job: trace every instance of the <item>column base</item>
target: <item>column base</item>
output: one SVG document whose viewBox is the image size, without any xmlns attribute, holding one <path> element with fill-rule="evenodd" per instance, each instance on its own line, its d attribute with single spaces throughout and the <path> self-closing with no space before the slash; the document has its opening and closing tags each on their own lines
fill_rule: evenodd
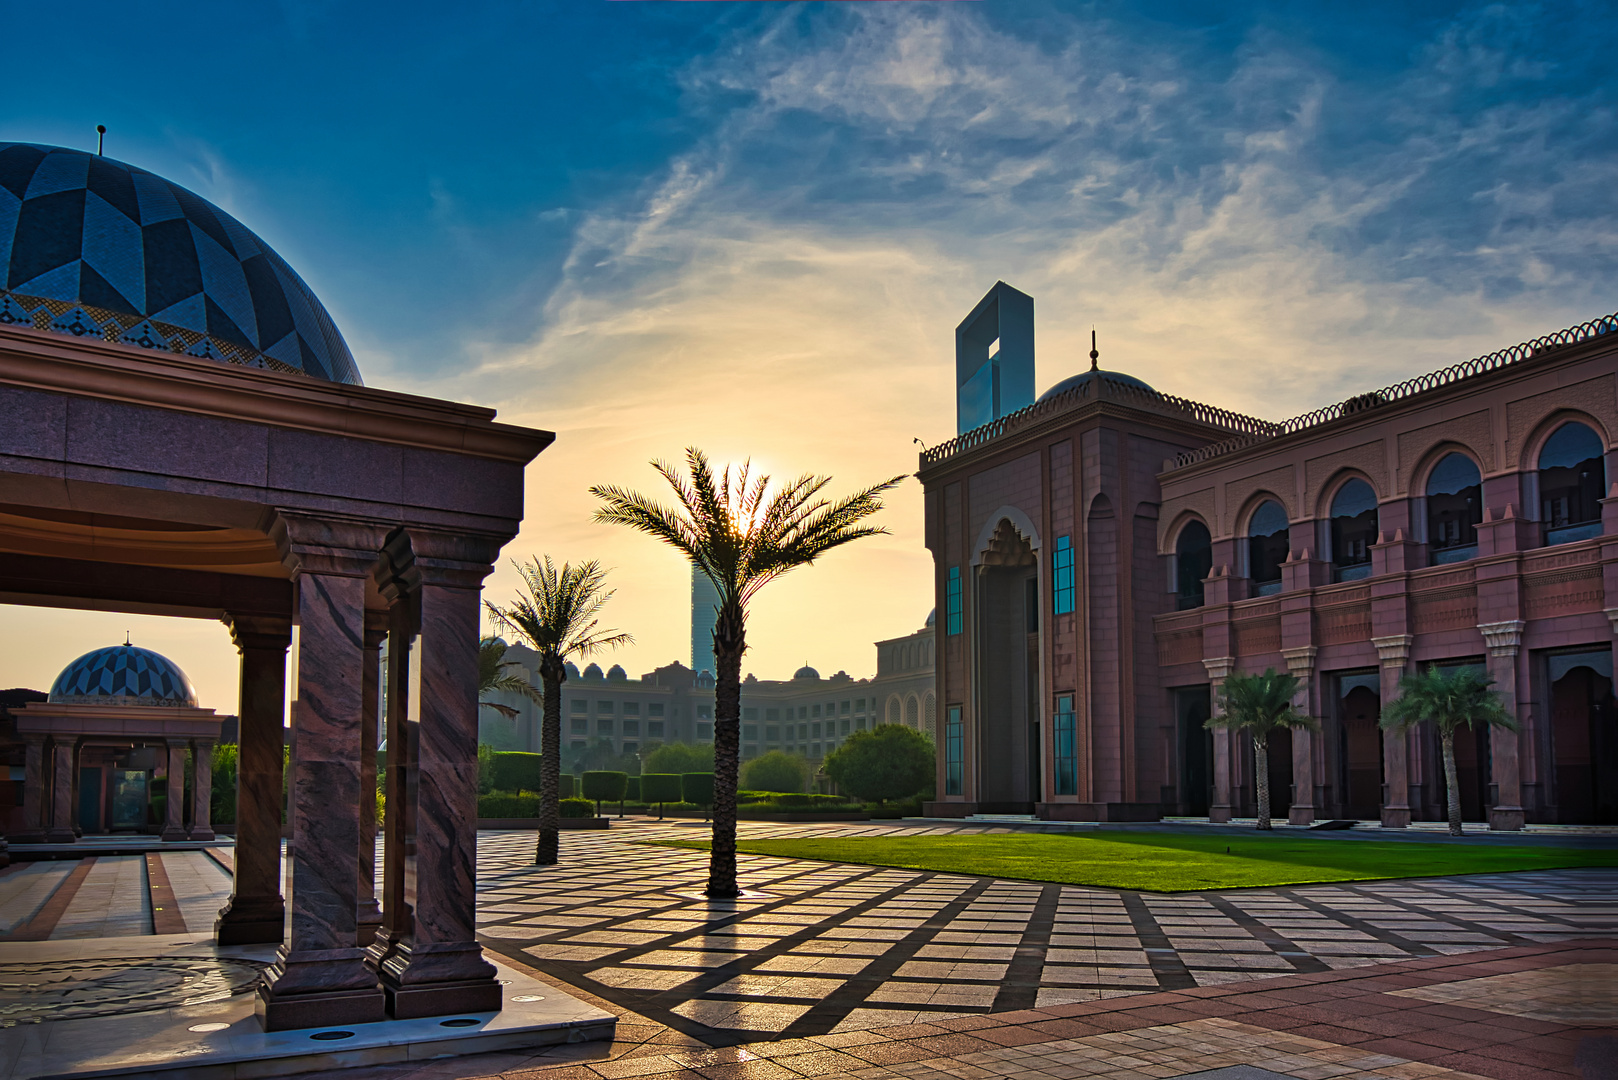
<svg viewBox="0 0 1618 1080">
<path fill-rule="evenodd" d="M 1316 818 L 1314 806 L 1295 806 L 1289 808 L 1288 823 L 1292 825 L 1303 826 L 1312 824 Z"/>
<path fill-rule="evenodd" d="M 258 944 L 277 944 L 283 941 L 285 928 L 284 901 L 278 895 L 272 899 L 244 902 L 234 898 L 221 909 L 214 925 L 214 931 L 217 944 L 223 946 Z"/>
<path fill-rule="evenodd" d="M 44 843 L 45 839 L 43 831 L 35 830 L 7 833 L 5 838 L 9 844 L 25 844 Z"/>
<path fill-rule="evenodd" d="M 1383 807 L 1381 811 L 1381 823 L 1384 828 L 1405 828 L 1409 826 L 1411 819 L 1411 810 L 1407 807 Z"/>
<path fill-rule="evenodd" d="M 379 1022 L 386 1019 L 386 998 L 374 979 L 374 974 L 363 964 L 364 950 L 356 948 L 293 952 L 283 946 L 258 987 L 254 1011 L 265 1032 Z"/>
<path fill-rule="evenodd" d="M 1226 805 L 1216 805 L 1209 808 L 1208 820 L 1212 823 L 1228 823 L 1232 818 L 1232 811 L 1230 806 Z"/>
<path fill-rule="evenodd" d="M 357 946 L 367 949 L 372 945 L 381 929 L 382 923 L 382 912 L 375 899 L 359 901 L 356 912 L 357 926 Z M 371 963 L 368 955 L 367 964 Z"/>
<path fill-rule="evenodd" d="M 1489 809 L 1489 827 L 1491 831 L 1520 831 L 1524 829 L 1525 823 L 1525 810 L 1520 807 L 1508 807 L 1500 806 Z"/>
<path fill-rule="evenodd" d="M 0 869 L 9 866 L 9 846 L 6 840 L 0 836 Z"/>
<path fill-rule="evenodd" d="M 502 997 L 494 966 L 483 958 L 481 947 L 474 942 L 449 943 L 438 945 L 397 942 L 377 972 L 387 996 L 389 1014 L 396 1019 L 411 1019 L 458 1013 L 501 1010 Z"/>
<path fill-rule="evenodd" d="M 187 838 L 192 841 L 211 841 L 216 839 L 216 835 L 210 826 L 194 827 L 190 831 Z"/>
<path fill-rule="evenodd" d="M 42 838 L 42 842 L 56 844 L 69 844 L 76 843 L 77 837 L 71 828 L 51 828 L 46 830 Z"/>
<path fill-rule="evenodd" d="M 180 842 L 188 840 L 189 836 L 187 830 L 182 826 L 166 826 L 160 835 L 161 842 Z"/>
</svg>

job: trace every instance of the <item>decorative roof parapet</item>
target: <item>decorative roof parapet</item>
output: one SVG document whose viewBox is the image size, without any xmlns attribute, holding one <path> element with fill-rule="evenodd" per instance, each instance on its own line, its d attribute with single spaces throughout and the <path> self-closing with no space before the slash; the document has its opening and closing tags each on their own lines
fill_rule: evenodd
<svg viewBox="0 0 1618 1080">
<path fill-rule="evenodd" d="M 1276 436 L 1294 433 L 1522 362 L 1550 350 L 1580 343 L 1618 331 L 1618 313 L 1614 313 L 1470 360 L 1419 376 L 1380 390 L 1355 396 L 1346 400 L 1276 424 L 1266 424 L 1268 430 L 1242 433 L 1232 438 L 1177 455 L 1174 467 L 1180 468 L 1219 457 Z"/>
<path fill-rule="evenodd" d="M 1136 386 L 1098 373 L 1098 377 L 1089 379 L 1075 387 L 966 432 L 953 439 L 923 451 L 920 456 L 920 467 L 926 468 L 1056 413 L 1066 411 L 1079 404 L 1104 400 L 1118 401 L 1132 406 L 1239 433 L 1246 438 L 1259 438 L 1276 433 L 1277 425 L 1271 422 Z"/>
</svg>

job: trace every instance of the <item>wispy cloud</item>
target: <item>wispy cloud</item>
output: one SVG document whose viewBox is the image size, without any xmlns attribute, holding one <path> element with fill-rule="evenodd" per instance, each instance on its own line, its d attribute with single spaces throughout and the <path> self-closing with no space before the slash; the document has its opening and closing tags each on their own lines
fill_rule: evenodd
<svg viewBox="0 0 1618 1080">
<path fill-rule="evenodd" d="M 566 268 L 527 345 L 479 347 L 475 369 L 423 388 L 500 404 L 504 418 L 558 429 L 560 438 L 531 471 L 532 518 L 515 550 L 601 557 L 618 567 L 617 619 L 641 640 L 632 669 L 685 653 L 684 585 L 677 559 L 589 523 L 588 483 L 652 483 L 644 461 L 698 442 L 722 460 L 750 455 L 779 472 L 830 471 L 849 486 L 914 467 L 912 439 L 951 436 L 950 347 L 953 324 L 997 277 L 1036 296 L 1041 384 L 1053 383 L 1082 364 L 1091 324 L 1100 326 L 1104 365 L 1130 371 L 1166 391 L 1279 418 L 1612 308 L 1614 116 L 1574 88 L 1510 95 L 1500 87 L 1541 84 L 1555 69 L 1522 17 L 1500 7 L 1478 8 L 1439 30 L 1400 72 L 1347 78 L 1310 50 L 1271 33 L 1253 32 L 1232 62 L 1215 68 L 1170 34 L 1147 39 L 1108 23 L 1052 17 L 1036 42 L 998 26 L 977 8 L 874 5 L 836 12 L 788 10 L 775 23 L 693 63 L 682 78 L 689 109 L 722 116 L 709 137 L 651 178 L 635 205 L 581 215 Z M 888 518 L 896 534 L 776 586 L 758 615 L 751 666 L 778 677 L 803 661 L 869 673 L 869 640 L 916 628 L 931 602 L 930 561 L 922 545 L 919 489 L 912 483 Z"/>
</svg>

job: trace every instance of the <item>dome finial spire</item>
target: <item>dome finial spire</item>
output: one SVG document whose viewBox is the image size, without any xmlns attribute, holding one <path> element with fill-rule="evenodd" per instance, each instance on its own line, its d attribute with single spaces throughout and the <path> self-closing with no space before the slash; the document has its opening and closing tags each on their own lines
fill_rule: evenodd
<svg viewBox="0 0 1618 1080">
<path fill-rule="evenodd" d="M 104 156 L 104 140 L 106 129 L 105 125 L 99 124 L 96 127 L 98 137 L 97 156 Z"/>
<path fill-rule="evenodd" d="M 126 630 L 126 641 L 125 643 L 126 647 L 131 645 L 130 636 L 130 631 Z"/>
<path fill-rule="evenodd" d="M 1099 353 L 1096 344 L 1096 330 L 1092 326 L 1092 347 L 1089 354 L 1092 364 L 1091 370 L 1094 371 L 1098 369 L 1098 363 Z"/>
</svg>

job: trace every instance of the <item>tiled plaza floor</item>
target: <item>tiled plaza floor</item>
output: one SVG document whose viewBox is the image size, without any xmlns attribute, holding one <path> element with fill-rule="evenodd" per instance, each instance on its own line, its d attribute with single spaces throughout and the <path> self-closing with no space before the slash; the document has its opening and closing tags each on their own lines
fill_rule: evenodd
<svg viewBox="0 0 1618 1080">
<path fill-rule="evenodd" d="M 489 946 L 574 986 L 710 1043 L 800 1037 L 1205 987 L 1608 934 L 1618 928 L 1618 872 L 1573 871 L 1164 895 L 761 857 L 742 856 L 744 886 L 760 895 L 730 904 L 702 900 L 707 854 L 635 844 L 633 840 L 704 835 L 699 828 L 642 824 L 607 832 L 566 835 L 562 865 L 544 871 L 531 866 L 533 840 L 530 834 L 485 834 L 480 843 L 480 930 Z M 745 824 L 745 833 L 779 835 L 803 828 Z M 901 826 L 859 828 L 858 832 L 897 832 Z"/>
<path fill-rule="evenodd" d="M 1588 870 L 1162 895 L 749 856 L 741 858 L 745 899 L 716 904 L 701 897 L 707 854 L 641 845 L 640 840 L 707 835 L 692 825 L 624 822 L 609 832 L 564 834 L 561 866 L 532 867 L 532 833 L 484 833 L 479 842 L 479 921 L 486 945 L 532 973 L 620 1016 L 616 1042 L 317 1074 L 327 1080 L 570 1080 L 855 1077 L 865 1080 L 1173 1078 L 1240 1064 L 1295 1078 L 1618 1078 L 1618 872 Z M 102 858 L 79 864 L 75 886 L 57 863 L 14 868 L 0 877 L 0 905 L 59 909 L 55 939 L 125 922 L 151 934 L 153 908 L 142 860 Z M 229 887 L 222 869 L 199 853 L 164 853 L 160 862 L 185 925 L 203 932 Z M 955 830 L 894 825 L 780 826 L 745 823 L 744 835 L 938 833 Z"/>
</svg>

